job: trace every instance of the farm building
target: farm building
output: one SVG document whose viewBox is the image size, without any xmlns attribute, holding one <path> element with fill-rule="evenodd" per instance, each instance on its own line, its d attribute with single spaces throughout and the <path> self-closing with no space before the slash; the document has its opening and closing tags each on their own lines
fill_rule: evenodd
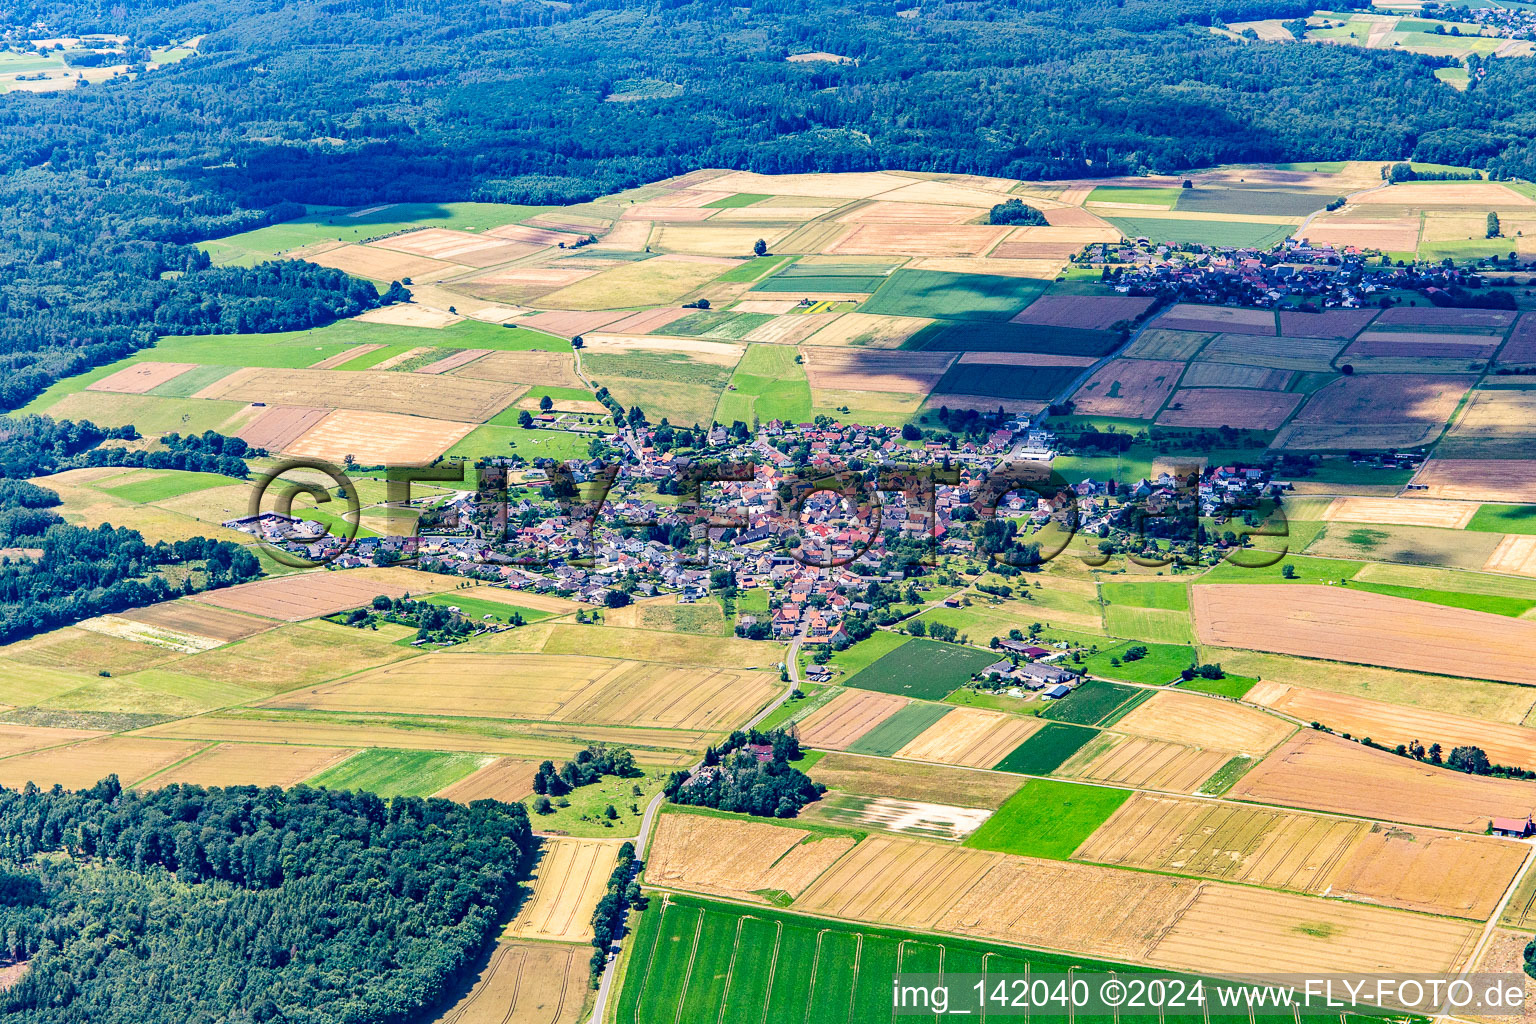
<svg viewBox="0 0 1536 1024">
<path fill-rule="evenodd" d="M 1529 815 L 1523 818 L 1493 817 L 1491 824 L 1491 831 L 1496 835 L 1520 838 L 1530 837 L 1536 829 Z"/>
</svg>

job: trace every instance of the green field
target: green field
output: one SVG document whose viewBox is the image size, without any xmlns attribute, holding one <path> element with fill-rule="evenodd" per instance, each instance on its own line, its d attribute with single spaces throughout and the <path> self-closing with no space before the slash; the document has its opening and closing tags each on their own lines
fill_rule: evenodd
<svg viewBox="0 0 1536 1024">
<path fill-rule="evenodd" d="M 891 756 L 953 710 L 949 705 L 921 702 L 916 702 L 906 706 L 851 744 L 848 748 L 851 752 L 883 756 Z"/>
<path fill-rule="evenodd" d="M 413 228 L 436 227 L 475 231 L 523 221 L 555 207 L 465 202 L 441 203 L 403 203 L 351 210 L 329 207 L 311 207 L 307 216 L 246 232 L 198 243 L 197 247 L 208 253 L 215 264 L 251 265 L 288 250 L 325 241 L 360 242 Z"/>
<path fill-rule="evenodd" d="M 1105 582 L 1100 584 L 1100 593 L 1107 603 L 1163 610 L 1188 611 L 1190 605 L 1187 584 L 1176 582 Z"/>
<path fill-rule="evenodd" d="M 909 642 L 912 638 L 907 635 L 883 630 L 877 630 L 865 639 L 833 654 L 829 663 L 833 667 L 840 668 L 846 673 L 850 675 L 861 671 L 897 648 Z"/>
<path fill-rule="evenodd" d="M 1076 687 L 1070 695 L 1052 702 L 1041 714 L 1041 718 L 1081 725 L 1101 725 L 1110 717 L 1119 718 L 1129 708 L 1124 706 L 1139 703 L 1153 693 L 1146 688 L 1126 686 L 1099 680 L 1089 680 Z"/>
<path fill-rule="evenodd" d="M 748 345 L 746 353 L 736 367 L 726 391 L 722 393 L 714 418 L 718 423 L 727 424 L 739 421 L 751 426 L 755 420 L 765 424 L 774 419 L 806 423 L 811 417 L 811 391 L 796 349 L 790 345 Z"/>
<path fill-rule="evenodd" d="M 1296 226 L 1290 225 L 1208 220 L 1119 217 L 1104 218 L 1129 238 L 1143 237 L 1155 242 L 1170 242 L 1263 249 L 1271 246 L 1287 237 Z"/>
<path fill-rule="evenodd" d="M 1351 588 L 1445 606 L 1468 609 L 1517 618 L 1536 606 L 1536 599 L 1428 589 L 1364 582 L 1350 583 Z"/>
<path fill-rule="evenodd" d="M 188 398 L 209 385 L 223 378 L 240 368 L 232 365 L 201 365 L 188 370 L 165 382 L 151 389 L 148 393 L 158 397 Z"/>
<path fill-rule="evenodd" d="M 1092 675 L 1127 681 L 1159 685 L 1168 683 L 1195 661 L 1195 651 L 1187 646 L 1141 641 L 1123 641 L 1108 646 L 1086 659 L 1083 665 L 1084 670 Z M 1134 646 L 1146 647 L 1148 653 L 1136 660 L 1125 660 L 1127 649 Z M 1118 658 L 1120 665 L 1112 663 Z"/>
<path fill-rule="evenodd" d="M 1131 795 L 1131 791 L 1045 779 L 1028 781 L 963 844 L 969 847 L 1025 856 L 1066 859 Z"/>
<path fill-rule="evenodd" d="M 751 206 L 770 198 L 770 196 L 761 194 L 739 193 L 705 204 L 703 208 L 710 209 L 717 209 L 738 208 Z"/>
<path fill-rule="evenodd" d="M 713 283 L 738 283 L 751 282 L 771 272 L 784 263 L 797 258 L 791 255 L 758 257 L 747 261 L 715 278 Z"/>
<path fill-rule="evenodd" d="M 1045 291 L 1046 282 L 1024 278 L 924 270 L 897 270 L 860 309 L 864 313 L 981 321 L 1007 321 Z"/>
<path fill-rule="evenodd" d="M 1052 721 L 1025 740 L 1002 761 L 995 766 L 995 770 L 1032 775 L 1049 775 L 1063 764 L 1078 750 L 1099 734 L 1095 729 Z"/>
<path fill-rule="evenodd" d="M 383 797 L 402 796 L 429 796 L 494 760 L 484 755 L 411 750 L 367 749 L 307 780 L 307 785 L 342 790 L 365 790 Z"/>
<path fill-rule="evenodd" d="M 1496 533 L 1529 535 L 1536 534 L 1536 505 L 1483 504 L 1476 511 L 1467 526 L 1467 530 Z"/>
<path fill-rule="evenodd" d="M 241 483 L 238 479 L 213 473 L 190 472 L 167 470 L 145 470 L 131 473 L 120 483 L 115 479 L 107 481 L 97 489 L 123 500 L 137 504 L 148 504 L 199 491 Z"/>
<path fill-rule="evenodd" d="M 913 639 L 884 655 L 864 669 L 844 681 L 844 685 L 936 701 L 964 683 L 977 671 L 996 660 L 995 655 L 987 651 L 924 639 Z"/>
<path fill-rule="evenodd" d="M 539 458 L 563 460 L 588 458 L 591 441 L 597 435 L 585 435 L 557 429 L 529 429 L 492 423 L 477 427 L 444 453 L 446 459 L 461 458 L 471 462 L 484 457 L 517 454 L 530 461 Z"/>
<path fill-rule="evenodd" d="M 846 1024 L 892 1019 L 892 977 L 897 971 L 996 974 L 1105 968 L 1080 958 L 1008 949 L 969 941 L 807 918 L 764 908 L 741 908 L 683 896 L 652 896 L 627 945 L 629 960 L 615 1015 L 619 1024 Z M 935 1017 L 903 1016 L 903 1020 L 933 1022 Z"/>
<path fill-rule="evenodd" d="M 1085 202 L 1127 203 L 1172 208 L 1182 196 L 1182 189 L 1175 187 L 1098 186 L 1091 191 Z"/>
<path fill-rule="evenodd" d="M 480 621 L 487 615 L 500 622 L 510 622 L 515 613 L 520 613 L 526 623 L 549 617 L 552 613 L 500 602 L 467 596 L 462 591 L 450 591 L 425 598 L 424 603 L 445 607 L 456 607 L 467 617 Z"/>
<path fill-rule="evenodd" d="M 1240 699 L 1257 683 L 1256 679 L 1242 676 L 1228 675 L 1218 679 L 1207 679 L 1199 676 L 1179 684 L 1180 688 L 1194 691 Z"/>
</svg>

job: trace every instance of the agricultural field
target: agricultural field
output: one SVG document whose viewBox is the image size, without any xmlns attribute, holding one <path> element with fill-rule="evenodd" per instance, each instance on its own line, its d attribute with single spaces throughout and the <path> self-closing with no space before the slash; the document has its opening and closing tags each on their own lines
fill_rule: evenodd
<svg viewBox="0 0 1536 1024">
<path fill-rule="evenodd" d="M 939 699 L 966 682 L 971 675 L 996 660 L 990 653 L 972 648 L 923 639 L 913 639 L 884 655 L 843 681 L 847 686 L 917 698 Z"/>
<path fill-rule="evenodd" d="M 1066 860 L 1117 811 L 1131 795 L 1130 791 L 1045 779 L 1027 781 L 966 843 L 971 847 L 1018 855 Z"/>
</svg>

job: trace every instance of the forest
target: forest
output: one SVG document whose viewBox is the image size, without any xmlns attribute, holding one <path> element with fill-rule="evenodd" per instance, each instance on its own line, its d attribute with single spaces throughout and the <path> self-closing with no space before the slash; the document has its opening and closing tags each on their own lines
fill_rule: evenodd
<svg viewBox="0 0 1536 1024">
<path fill-rule="evenodd" d="M 285 1022 L 296 1024 L 406 1024 L 475 972 L 518 891 L 517 877 L 532 843 L 525 809 L 517 804 L 397 798 L 387 801 L 363 792 L 241 787 L 211 790 L 175 784 L 153 792 L 122 792 L 115 776 L 81 792 L 0 789 L 0 963 L 28 963 L 20 980 L 0 995 L 0 1015 L 19 1024 L 175 1024 Z"/>
<path fill-rule="evenodd" d="M 1214 21 L 1295 17 L 1312 9 L 1303 0 L 985 0 L 964 4 L 915 0 L 830 6 L 774 0 L 583 0 L 570 4 L 463 0 L 427 5 L 345 0 L 319 5 L 287 0 L 143 0 L 106 6 L 44 0 L 7 5 L 12 26 L 42 24 L 54 35 L 99 31 L 126 34 L 132 51 L 201 33 L 200 55 L 138 76 L 51 94 L 8 93 L 0 104 L 0 409 L 19 406 L 52 380 L 125 355 L 161 334 L 283 330 L 317 325 L 377 303 L 371 287 L 310 265 L 214 268 L 186 243 L 292 218 L 303 205 L 475 199 L 538 204 L 572 202 L 709 165 L 787 172 L 898 168 L 1038 178 L 1172 171 L 1224 162 L 1413 158 L 1484 166 L 1499 174 L 1536 176 L 1536 151 L 1523 98 L 1536 82 L 1531 60 L 1492 60 L 1464 94 L 1437 85 L 1431 76 L 1444 59 L 1347 47 L 1311 47 L 1230 40 L 1207 30 Z M 839 53 L 851 63 L 787 63 L 787 55 L 815 49 Z"/>
</svg>

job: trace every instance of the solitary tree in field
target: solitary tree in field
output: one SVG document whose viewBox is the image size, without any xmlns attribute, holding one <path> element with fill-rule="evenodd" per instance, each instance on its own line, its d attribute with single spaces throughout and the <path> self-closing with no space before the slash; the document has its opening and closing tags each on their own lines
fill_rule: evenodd
<svg viewBox="0 0 1536 1024">
<path fill-rule="evenodd" d="M 552 398 L 547 394 L 542 396 L 539 402 L 539 407 L 541 411 L 546 412 L 551 411 L 553 404 Z"/>
<path fill-rule="evenodd" d="M 1486 222 L 1486 237 L 1491 239 L 1501 236 L 1501 228 L 1498 215 L 1494 212 L 1488 212 Z"/>
<path fill-rule="evenodd" d="M 759 238 L 754 244 L 753 251 L 756 256 L 761 257 L 767 254 L 767 245 L 764 239 Z"/>
</svg>

